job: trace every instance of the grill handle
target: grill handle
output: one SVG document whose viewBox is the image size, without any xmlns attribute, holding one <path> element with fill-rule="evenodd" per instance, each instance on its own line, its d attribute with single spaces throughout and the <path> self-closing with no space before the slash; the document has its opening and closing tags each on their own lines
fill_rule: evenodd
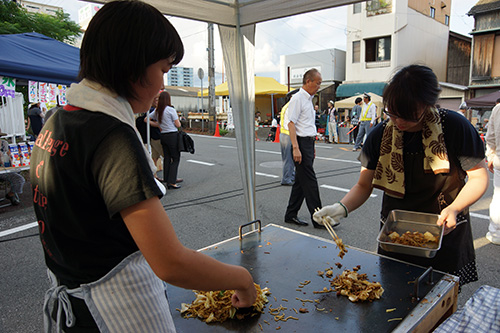
<svg viewBox="0 0 500 333">
<path fill-rule="evenodd" d="M 243 228 L 250 225 L 257 224 L 258 226 L 258 231 L 260 234 L 261 230 L 261 221 L 259 220 L 255 220 L 248 223 L 244 224 L 239 227 L 239 238 L 241 241 L 243 237 L 242 230 Z M 254 228 L 251 230 L 255 230 Z"/>
<path fill-rule="evenodd" d="M 413 299 L 417 301 L 421 300 L 420 299 L 419 294 L 419 285 L 428 274 L 429 278 L 426 284 L 432 285 L 434 284 L 433 277 L 433 269 L 434 268 L 430 267 L 414 281 L 414 294 Z"/>
</svg>

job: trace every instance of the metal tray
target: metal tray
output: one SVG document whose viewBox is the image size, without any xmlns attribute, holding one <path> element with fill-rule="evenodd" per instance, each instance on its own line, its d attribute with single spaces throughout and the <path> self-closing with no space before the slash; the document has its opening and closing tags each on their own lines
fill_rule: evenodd
<svg viewBox="0 0 500 333">
<path fill-rule="evenodd" d="M 440 215 L 399 210 L 394 210 L 389 213 L 388 218 L 378 236 L 377 240 L 381 248 L 386 251 L 394 252 L 428 258 L 433 258 L 441 246 L 443 235 L 443 226 L 437 226 L 436 223 Z M 392 231 L 402 234 L 408 231 L 412 232 L 416 231 L 421 233 L 430 232 L 439 239 L 436 247 L 436 245 L 431 248 L 427 247 L 418 247 L 393 243 L 389 240 L 388 236 Z"/>
</svg>

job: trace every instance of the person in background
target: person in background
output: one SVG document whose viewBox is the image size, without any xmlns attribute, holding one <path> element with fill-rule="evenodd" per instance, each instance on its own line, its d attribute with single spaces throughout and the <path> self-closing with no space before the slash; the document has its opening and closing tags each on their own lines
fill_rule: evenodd
<svg viewBox="0 0 500 333">
<path fill-rule="evenodd" d="M 486 153 L 489 171 L 493 173 L 493 178 L 494 190 L 492 200 L 490 204 L 489 211 L 490 218 L 488 230 L 485 237 L 493 244 L 500 245 L 500 98 L 493 109 L 489 119 L 485 138 L 486 140 Z"/>
<path fill-rule="evenodd" d="M 259 118 L 261 117 L 256 115 L 254 120 L 255 136 L 255 141 L 260 141 L 260 139 L 258 137 L 258 132 L 260 120 L 259 122 Z"/>
<path fill-rule="evenodd" d="M 20 173 L 14 172 L 10 172 L 8 173 L 0 174 L 0 180 L 8 182 L 10 186 L 10 190 L 6 194 L 5 198 L 10 201 L 13 206 L 16 206 L 20 204 L 20 200 L 19 195 L 23 193 L 23 187 L 25 183 L 25 179 Z M 10 156 L 10 152 L 9 147 L 7 141 L 2 139 L 0 145 L 0 156 L 6 156 L 6 157 Z M 0 137 L 4 133 L 0 133 Z"/>
<path fill-rule="evenodd" d="M 36 138 L 39 134 L 43 126 L 43 119 L 45 115 L 44 114 L 40 108 L 40 102 L 36 102 L 38 103 L 33 103 L 28 110 L 27 114 L 29 118 L 30 122 L 31 128 L 35 137 Z"/>
<path fill-rule="evenodd" d="M 291 99 L 287 110 L 288 116 L 288 126 L 296 172 L 295 177 L 284 219 L 285 223 L 293 223 L 302 226 L 308 225 L 308 223 L 298 218 L 298 213 L 305 199 L 311 218 L 316 208 L 321 207 L 321 202 L 317 180 L 313 165 L 315 157 L 315 139 L 317 131 L 315 124 L 315 111 L 312 103 L 312 99 L 319 89 L 322 81 L 322 77 L 319 71 L 313 68 L 307 71 L 303 77 L 303 86 Z M 316 223 L 313 219 L 313 226 L 316 228 L 325 228 L 324 225 Z"/>
<path fill-rule="evenodd" d="M 466 117 L 467 108 L 467 104 L 464 102 L 459 106 L 459 110 L 458 113 L 463 116 Z"/>
<path fill-rule="evenodd" d="M 363 103 L 361 112 L 360 116 L 359 129 L 357 137 L 353 151 L 357 151 L 361 149 L 364 139 L 370 132 L 377 120 L 376 106 L 371 100 L 371 96 L 365 93 L 363 97 Z"/>
<path fill-rule="evenodd" d="M 382 227 L 392 209 L 438 214 L 437 226 L 443 226 L 444 234 L 441 247 L 434 258 L 427 258 L 385 251 L 379 247 L 378 253 L 406 262 L 443 271 L 460 277 L 460 285 L 478 280 L 476 267 L 474 246 L 469 213 L 469 207 L 484 195 L 488 185 L 488 177 L 484 160 L 484 147 L 478 133 L 469 121 L 453 112 L 444 109 L 436 110 L 435 105 L 440 93 L 439 83 L 435 74 L 427 66 L 411 65 L 400 69 L 392 78 L 382 94 L 388 118 L 372 130 L 365 143 L 359 158 L 362 166 L 359 179 L 349 192 L 337 203 L 324 207 L 312 217 L 320 223 L 324 217 L 338 221 L 362 205 L 369 197 L 374 187 L 384 191 L 380 215 Z"/>
<path fill-rule="evenodd" d="M 149 116 L 151 126 L 160 128 L 161 136 L 161 144 L 163 149 L 164 163 L 164 180 L 167 184 L 167 189 L 179 189 L 182 187 L 176 183 L 183 181 L 177 178 L 179 164 L 180 162 L 180 152 L 178 148 L 178 130 L 181 126 L 176 110 L 172 107 L 170 94 L 166 91 L 162 91 L 159 95 L 157 108 Z"/>
<path fill-rule="evenodd" d="M 163 149 L 161 143 L 161 133 L 159 127 L 150 126 L 150 131 L 149 142 L 151 149 L 151 157 L 157 167 L 157 172 L 162 170 L 161 156 L 163 158 Z M 147 130 L 147 112 L 139 115 L 136 119 L 136 126 L 141 136 L 143 143 L 147 146 L 148 141 Z M 150 109 L 150 113 L 155 110 L 158 103 L 158 96 L 156 96 Z M 162 182 L 164 181 L 158 178 L 155 171 L 155 178 Z"/>
<path fill-rule="evenodd" d="M 293 186 L 295 179 L 295 167 L 293 158 L 291 141 L 290 140 L 288 123 L 289 121 L 288 112 L 289 100 L 282 108 L 280 114 L 280 142 L 282 162 L 282 172 L 281 185 L 288 186 Z"/>
<path fill-rule="evenodd" d="M 329 138 L 328 142 L 337 144 L 339 143 L 337 129 L 338 111 L 334 108 L 334 104 L 332 100 L 329 100 L 327 104 L 328 107 L 326 111 L 328 115 L 328 125 L 327 123 L 328 129 Z"/>
<path fill-rule="evenodd" d="M 354 128 L 352 132 L 351 132 L 353 139 L 352 143 L 355 144 L 359 130 L 359 118 L 361 114 L 362 108 L 361 106 L 362 102 L 362 98 L 358 97 L 355 101 L 355 104 L 352 110 L 351 117 L 351 123 L 353 127 Z"/>
<path fill-rule="evenodd" d="M 45 115 L 44 122 L 45 124 L 53 114 L 62 108 L 58 101 L 58 103 L 57 102 L 56 106 L 55 106 L 47 111 Z"/>
<path fill-rule="evenodd" d="M 251 274 L 244 267 L 222 263 L 200 252 L 184 247 L 176 236 L 173 226 L 160 200 L 166 191 L 164 186 L 153 177 L 155 166 L 144 146 L 135 125 L 134 114 L 146 112 L 164 84 L 164 75 L 183 58 L 183 44 L 175 28 L 155 7 L 140 1 L 112 1 L 105 4 L 92 18 L 85 33 L 80 50 L 80 83 L 71 85 L 67 92 L 68 106 L 53 115 L 46 128 L 51 133 L 50 140 L 63 142 L 46 151 L 44 137 L 40 135 L 33 149 L 30 174 L 34 204 L 42 246 L 52 285 L 46 294 L 44 305 L 45 332 L 51 332 L 52 318 L 56 321 L 56 328 L 66 332 L 176 332 L 166 294 L 167 283 L 192 290 L 236 290 L 231 303 L 238 308 L 250 307 L 256 299 L 256 291 Z"/>
</svg>

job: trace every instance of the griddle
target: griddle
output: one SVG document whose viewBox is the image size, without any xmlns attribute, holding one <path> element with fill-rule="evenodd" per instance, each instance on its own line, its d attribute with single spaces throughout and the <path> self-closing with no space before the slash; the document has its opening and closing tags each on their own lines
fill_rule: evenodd
<svg viewBox="0 0 500 333">
<path fill-rule="evenodd" d="M 311 332 L 325 330 L 340 332 L 385 332 L 414 330 L 425 320 L 438 321 L 441 313 L 451 307 L 456 310 L 456 290 L 458 278 L 447 274 L 435 271 L 431 273 L 434 284 L 427 284 L 431 276 L 421 276 L 426 272 L 425 268 L 406 263 L 349 246 L 347 254 L 341 259 L 337 256 L 338 250 L 332 241 L 317 237 L 272 224 L 268 224 L 261 232 L 253 231 L 246 234 L 241 240 L 237 237 L 221 242 L 200 250 L 204 253 L 226 263 L 240 265 L 247 268 L 251 273 L 254 279 L 262 288 L 269 287 L 271 294 L 262 314 L 242 320 L 233 319 L 225 322 L 208 324 L 197 318 L 183 318 L 177 309 L 181 309 L 181 303 L 191 303 L 195 298 L 193 291 L 168 285 L 167 293 L 173 318 L 178 332 L 261 332 L 260 324 L 265 332 L 280 330 L 286 332 Z M 320 294 L 312 293 L 330 287 L 330 278 L 319 276 L 317 272 L 331 268 L 336 276 L 346 269 L 350 270 L 359 265 L 359 273 L 367 273 L 369 281 L 380 282 L 385 291 L 381 299 L 370 302 L 353 303 L 344 296 L 337 296 L 335 292 Z M 276 308 L 280 305 L 287 308 L 285 317 L 294 316 L 299 320 L 276 321 L 269 311 L 269 307 Z M 420 277 L 422 281 L 419 285 L 419 295 L 416 294 L 414 281 Z M 310 312 L 296 314 L 293 309 L 305 308 Z M 299 288 L 300 282 L 312 281 L 303 288 Z M 435 323 L 428 323 L 424 326 L 433 327 Z M 300 301 L 312 299 L 313 303 Z M 341 263 L 342 267 L 338 268 L 335 263 Z M 436 317 L 436 309 L 441 311 Z M 391 312 L 385 311 L 396 308 Z"/>
</svg>

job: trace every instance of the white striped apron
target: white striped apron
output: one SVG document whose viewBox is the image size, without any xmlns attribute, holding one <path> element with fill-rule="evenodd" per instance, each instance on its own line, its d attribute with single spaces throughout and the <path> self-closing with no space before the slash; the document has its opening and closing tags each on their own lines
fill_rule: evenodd
<svg viewBox="0 0 500 333">
<path fill-rule="evenodd" d="M 49 270 L 48 271 L 52 286 L 46 293 L 44 304 L 44 324 L 46 333 L 51 332 L 52 322 L 50 315 L 50 304 L 52 300 L 58 302 L 57 323 L 57 332 L 61 332 L 61 315 L 64 310 L 66 317 L 66 326 L 72 327 L 75 321 L 68 295 L 84 300 L 100 331 L 104 333 L 171 332 L 175 332 L 175 327 L 171 315 L 166 295 L 166 284 L 156 276 L 146 261 L 141 252 L 137 251 L 126 258 L 101 279 L 88 284 L 82 284 L 79 288 L 69 289 L 65 286 L 58 286 L 55 275 Z"/>
</svg>

